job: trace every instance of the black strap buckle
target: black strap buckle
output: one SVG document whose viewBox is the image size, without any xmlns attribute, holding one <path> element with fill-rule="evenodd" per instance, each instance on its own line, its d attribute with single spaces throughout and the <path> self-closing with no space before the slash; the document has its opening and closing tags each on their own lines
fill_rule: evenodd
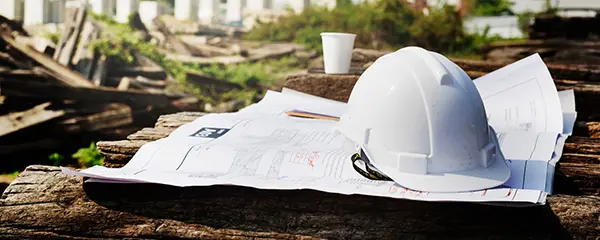
<svg viewBox="0 0 600 240">
<path fill-rule="evenodd" d="M 368 159 L 365 154 L 361 151 L 362 154 L 356 153 L 351 156 L 351 159 L 353 167 L 358 173 L 367 178 L 372 180 L 389 181 L 393 181 L 392 179 L 369 167 L 370 163 Z M 365 167 L 366 171 L 360 168 L 356 163 L 358 161 L 362 161 L 365 165 Z"/>
</svg>

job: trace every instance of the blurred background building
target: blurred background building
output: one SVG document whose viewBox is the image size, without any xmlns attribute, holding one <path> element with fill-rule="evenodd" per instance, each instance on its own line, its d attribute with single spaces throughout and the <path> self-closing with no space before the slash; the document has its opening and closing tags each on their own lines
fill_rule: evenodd
<svg viewBox="0 0 600 240">
<path fill-rule="evenodd" d="M 8 18 L 23 21 L 24 25 L 31 25 L 51 23 L 60 23 L 64 20 L 65 8 L 73 4 L 87 4 L 94 13 L 109 16 L 120 22 L 126 22 L 131 13 L 138 11 L 143 22 L 150 25 L 153 19 L 157 16 L 167 14 L 173 15 L 176 19 L 184 21 L 197 21 L 203 24 L 220 24 L 246 27 L 251 28 L 258 19 L 262 21 L 271 21 L 281 14 L 286 14 L 289 10 L 298 13 L 311 6 L 336 8 L 336 0 L 3 0 L 4 7 L 0 9 L 0 14 Z M 510 13 L 499 14 L 495 16 L 473 16 L 465 19 L 465 28 L 471 33 L 487 31 L 489 35 L 498 35 L 505 38 L 515 38 L 525 36 L 519 27 L 518 15 L 527 12 L 539 12 L 548 7 L 548 3 L 553 7 L 559 10 L 560 14 L 566 16 L 595 16 L 600 7 L 600 0 L 513 0 Z M 453 5 L 462 11 L 467 11 L 468 0 L 405 0 L 419 9 L 425 9 L 429 6 Z M 372 0 L 351 0 L 355 3 Z"/>
</svg>

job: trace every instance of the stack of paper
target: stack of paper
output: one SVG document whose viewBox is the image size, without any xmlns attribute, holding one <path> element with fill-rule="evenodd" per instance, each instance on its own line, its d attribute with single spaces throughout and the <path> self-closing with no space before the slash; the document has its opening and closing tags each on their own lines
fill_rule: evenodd
<svg viewBox="0 0 600 240">
<path fill-rule="evenodd" d="M 210 114 L 202 117 L 177 129 L 166 138 L 144 145 L 127 165 L 116 170 L 97 166 L 77 172 L 63 167 L 64 172 L 74 175 L 90 177 L 89 181 L 123 183 L 157 183 L 178 186 L 238 185 L 267 189 L 310 189 L 343 194 L 358 194 L 415 200 L 434 201 L 498 202 L 512 204 L 526 203 L 545 204 L 547 194 L 551 193 L 555 164 L 559 160 L 565 139 L 571 132 L 576 114 L 574 110 L 574 97 L 572 91 L 558 93 L 545 65 L 537 54 L 475 80 L 484 101 L 490 124 L 497 130 L 503 152 L 508 160 L 513 174 L 505 186 L 481 191 L 454 193 L 436 193 L 412 191 L 390 181 L 368 180 L 353 169 L 350 157 L 353 153 L 344 149 L 345 137 L 333 129 L 335 121 L 292 117 L 285 113 L 293 110 L 330 116 L 340 116 L 346 108 L 346 104 L 301 93 L 287 89 L 280 93 L 271 91 L 258 103 L 245 108 L 236 113 Z"/>
</svg>

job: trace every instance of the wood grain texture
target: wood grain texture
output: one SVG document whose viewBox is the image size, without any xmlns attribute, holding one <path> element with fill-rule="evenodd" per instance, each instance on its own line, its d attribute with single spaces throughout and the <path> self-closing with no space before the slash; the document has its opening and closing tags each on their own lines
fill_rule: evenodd
<svg viewBox="0 0 600 240">
<path fill-rule="evenodd" d="M 64 175 L 57 167 L 30 166 L 7 188 L 0 200 L 0 235 L 7 239 L 32 238 L 52 238 L 73 239 L 94 237 L 102 239 L 121 238 L 238 239 L 305 239 L 320 238 L 343 239 L 527 239 L 561 239 L 568 236 L 578 239 L 595 238 L 600 230 L 597 217 L 600 213 L 600 198 L 591 196 L 580 197 L 561 195 L 550 197 L 549 205 L 525 208 L 511 208 L 479 204 L 422 202 L 356 195 L 342 195 L 309 190 L 272 191 L 232 186 L 194 187 L 182 188 L 148 184 L 137 185 L 119 184 L 82 183 L 81 178 Z"/>
</svg>

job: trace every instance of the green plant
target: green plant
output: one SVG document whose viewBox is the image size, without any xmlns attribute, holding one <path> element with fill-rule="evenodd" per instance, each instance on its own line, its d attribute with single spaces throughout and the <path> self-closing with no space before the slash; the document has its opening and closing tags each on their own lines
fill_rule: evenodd
<svg viewBox="0 0 600 240">
<path fill-rule="evenodd" d="M 54 44 L 58 44 L 60 40 L 61 36 L 59 32 L 45 32 L 42 36 L 47 39 L 54 43 Z"/>
<path fill-rule="evenodd" d="M 513 15 L 514 14 L 511 8 L 513 4 L 510 0 L 477 0 L 471 13 L 477 16 L 495 16 L 505 14 Z"/>
<path fill-rule="evenodd" d="M 80 149 L 75 153 L 71 156 L 76 159 L 77 159 L 80 166 L 83 167 L 89 167 L 97 165 L 102 165 L 102 163 L 104 159 L 103 157 L 98 150 L 95 144 L 95 143 L 92 142 L 89 147 Z"/>
<path fill-rule="evenodd" d="M 55 166 L 59 166 L 63 163 L 64 159 L 64 156 L 59 153 L 54 153 L 50 155 L 49 154 L 48 158 L 52 163 Z"/>
<path fill-rule="evenodd" d="M 12 177 L 16 177 L 15 178 L 20 174 L 20 171 L 15 171 L 13 172 L 6 175 L 8 175 Z"/>
<path fill-rule="evenodd" d="M 462 19 L 456 10 L 453 6 L 446 5 L 441 8 L 431 8 L 428 15 L 423 15 L 417 18 L 416 22 L 410 27 L 410 32 L 414 41 L 417 45 L 430 50 L 441 52 L 454 52 L 465 48 L 469 48 L 473 40 L 464 32 Z"/>
<path fill-rule="evenodd" d="M 415 18 L 415 12 L 409 7 L 397 0 L 380 0 L 373 2 L 365 2 L 358 4 L 344 4 L 331 10 L 324 7 L 311 7 L 299 14 L 289 13 L 272 22 L 264 23 L 259 22 L 244 38 L 251 40 L 291 41 L 305 45 L 307 48 L 321 50 L 321 40 L 320 33 L 329 31 L 350 32 L 357 34 L 355 45 L 359 47 L 378 48 L 387 48 L 411 40 L 408 28 Z"/>
<path fill-rule="evenodd" d="M 379 0 L 377 1 L 365 1 L 359 4 L 346 4 L 331 10 L 319 7 L 312 7 L 299 14 L 290 13 L 281 17 L 275 21 L 267 23 L 258 23 L 244 38 L 252 40 L 289 41 L 304 44 L 307 48 L 321 50 L 321 40 L 320 33 L 328 31 L 349 32 L 356 34 L 355 47 L 379 49 L 395 49 L 409 45 L 417 45 L 435 51 L 452 54 L 470 54 L 475 52 L 483 45 L 501 38 L 494 36 L 489 36 L 485 34 L 469 34 L 464 31 L 462 17 L 454 6 L 430 7 L 427 14 L 416 12 L 403 1 L 393 0 Z M 509 9 L 510 5 L 507 0 L 487 0 L 480 4 L 498 3 L 503 11 Z"/>
<path fill-rule="evenodd" d="M 533 12 L 529 11 L 525 11 L 525 12 L 520 13 L 516 16 L 518 16 L 518 25 L 520 30 L 524 33 L 528 33 L 531 22 L 531 21 L 535 15 Z"/>
</svg>

